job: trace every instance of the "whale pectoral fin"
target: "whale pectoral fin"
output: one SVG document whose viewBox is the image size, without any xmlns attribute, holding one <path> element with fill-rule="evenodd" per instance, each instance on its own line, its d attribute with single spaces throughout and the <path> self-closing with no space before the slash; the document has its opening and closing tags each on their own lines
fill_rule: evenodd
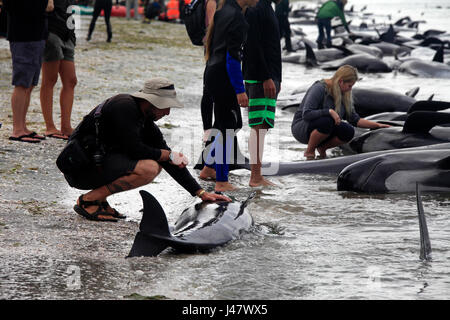
<svg viewBox="0 0 450 320">
<path fill-rule="evenodd" d="M 140 193 L 143 200 L 143 214 L 140 225 L 140 231 L 145 234 L 162 236 L 167 237 L 171 236 L 166 216 L 164 210 L 154 196 L 149 193 L 145 191 L 141 190 Z"/>
<path fill-rule="evenodd" d="M 156 256 L 166 248 L 168 247 L 167 241 L 149 236 L 141 232 L 137 232 L 133 245 L 128 256 L 126 257 L 151 256 Z"/>
<path fill-rule="evenodd" d="M 419 222 L 420 236 L 420 259 L 425 260 L 431 260 L 431 246 L 425 215 L 422 204 L 419 183 L 416 183 L 416 194 L 418 213 Z"/>
</svg>

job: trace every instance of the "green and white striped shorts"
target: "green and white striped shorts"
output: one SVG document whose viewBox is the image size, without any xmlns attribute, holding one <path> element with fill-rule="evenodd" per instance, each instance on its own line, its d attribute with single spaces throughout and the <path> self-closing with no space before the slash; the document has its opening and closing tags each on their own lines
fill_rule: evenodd
<svg viewBox="0 0 450 320">
<path fill-rule="evenodd" d="M 249 126 L 251 127 L 262 124 L 265 122 L 272 128 L 274 127 L 275 114 L 276 106 L 276 99 L 266 98 L 264 94 L 264 90 L 262 81 L 245 80 L 245 85 L 249 101 L 248 113 L 249 119 Z M 276 88 L 277 96 L 280 90 L 280 84 L 278 81 L 274 81 Z"/>
</svg>

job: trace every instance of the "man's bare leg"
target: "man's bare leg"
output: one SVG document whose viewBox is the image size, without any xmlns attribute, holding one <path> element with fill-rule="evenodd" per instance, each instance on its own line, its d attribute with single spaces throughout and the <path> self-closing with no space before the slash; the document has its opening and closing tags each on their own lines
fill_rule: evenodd
<svg viewBox="0 0 450 320">
<path fill-rule="evenodd" d="M 275 184 L 264 178 L 261 173 L 262 159 L 264 148 L 265 135 L 267 134 L 269 126 L 265 123 L 261 124 L 262 125 L 253 126 L 250 133 L 249 142 L 250 162 L 251 174 L 249 184 L 249 186 L 253 187 L 264 186 L 275 186 Z"/>
<path fill-rule="evenodd" d="M 102 186 L 83 195 L 83 200 L 88 201 L 95 201 L 104 202 L 109 195 L 121 192 L 134 189 L 147 184 L 154 180 L 161 171 L 162 167 L 154 160 L 139 160 L 134 170 L 131 174 L 123 176 L 119 178 L 107 185 Z M 83 207 L 90 214 L 91 214 L 97 211 L 99 206 Z M 98 215 L 99 219 L 108 219 L 111 217 L 107 215 Z M 110 208 L 109 212 L 113 213 L 113 209 Z M 77 203 L 79 206 L 79 202 L 77 199 Z"/>
</svg>

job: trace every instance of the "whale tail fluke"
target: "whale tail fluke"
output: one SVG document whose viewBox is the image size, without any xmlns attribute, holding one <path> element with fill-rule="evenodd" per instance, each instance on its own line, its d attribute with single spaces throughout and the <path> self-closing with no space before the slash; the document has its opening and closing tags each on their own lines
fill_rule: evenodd
<svg viewBox="0 0 450 320">
<path fill-rule="evenodd" d="M 420 190 L 419 183 L 416 183 L 416 194 L 418 213 L 419 222 L 420 236 L 420 259 L 428 261 L 431 260 L 431 245 L 427 225 L 425 216 L 421 199 L 421 195 Z"/>
<path fill-rule="evenodd" d="M 170 238 L 171 236 L 165 212 L 157 200 L 148 192 L 141 190 L 140 192 L 143 202 L 143 214 L 139 228 L 140 230 L 136 235 L 133 245 L 128 256 L 128 257 L 141 256 L 156 256 L 168 246 L 168 241 L 161 238 Z"/>
</svg>

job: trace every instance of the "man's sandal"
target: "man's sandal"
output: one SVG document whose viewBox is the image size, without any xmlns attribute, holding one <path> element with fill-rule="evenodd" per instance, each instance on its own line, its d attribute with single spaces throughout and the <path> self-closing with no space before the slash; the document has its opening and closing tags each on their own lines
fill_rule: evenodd
<svg viewBox="0 0 450 320">
<path fill-rule="evenodd" d="M 126 217 L 126 215 L 120 213 L 115 209 L 111 207 L 111 208 L 114 212 L 115 213 L 110 213 L 114 218 L 123 219 L 127 218 Z M 102 202 L 101 202 L 104 209 L 107 210 L 108 207 L 110 207 L 109 203 L 106 201 Z"/>
<path fill-rule="evenodd" d="M 104 210 L 103 203 L 97 200 L 93 201 L 87 201 L 83 200 L 83 195 L 79 195 L 81 196 L 78 198 L 78 202 L 79 203 L 74 206 L 74 211 L 89 220 L 98 221 L 115 222 L 119 221 L 118 220 L 114 218 L 113 214 Z M 86 207 L 90 207 L 91 206 L 98 206 L 98 208 L 96 212 L 92 213 L 87 212 L 84 208 Z M 98 216 L 108 216 L 112 218 L 108 219 L 110 218 L 101 218 Z"/>
</svg>

